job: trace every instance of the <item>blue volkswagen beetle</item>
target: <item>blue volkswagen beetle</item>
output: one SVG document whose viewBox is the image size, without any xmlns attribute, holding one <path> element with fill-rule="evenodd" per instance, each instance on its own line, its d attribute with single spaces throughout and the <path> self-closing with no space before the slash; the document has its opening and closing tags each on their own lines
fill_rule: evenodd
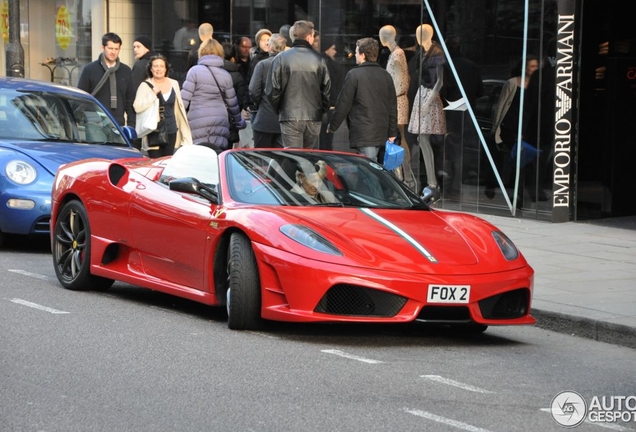
<svg viewBox="0 0 636 432">
<path fill-rule="evenodd" d="M 110 159 L 143 157 L 140 152 L 131 146 L 131 140 L 137 136 L 132 127 L 120 127 L 109 113 L 95 98 L 83 91 L 65 86 L 23 79 L 2 77 L 0 81 L 0 246 L 7 234 L 28 235 L 49 234 L 52 183 L 57 169 L 63 164 L 77 160 L 97 157 Z"/>
</svg>

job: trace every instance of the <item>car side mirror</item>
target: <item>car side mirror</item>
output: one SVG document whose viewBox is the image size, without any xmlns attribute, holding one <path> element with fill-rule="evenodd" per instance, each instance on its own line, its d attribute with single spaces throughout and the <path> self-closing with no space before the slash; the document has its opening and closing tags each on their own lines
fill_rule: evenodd
<svg viewBox="0 0 636 432">
<path fill-rule="evenodd" d="M 134 128 L 130 126 L 124 126 L 123 129 L 124 135 L 128 140 L 132 142 L 132 141 L 137 139 L 137 134 L 135 128 Z"/>
<path fill-rule="evenodd" d="M 438 188 L 426 186 L 422 191 L 421 199 L 428 205 L 431 205 L 438 201 L 441 197 L 441 194 Z"/>
<path fill-rule="evenodd" d="M 188 177 L 186 178 L 174 179 L 169 182 L 169 189 L 173 191 L 197 194 L 214 203 L 218 203 L 218 196 L 217 192 L 214 188 L 204 184 L 192 177 Z"/>
</svg>

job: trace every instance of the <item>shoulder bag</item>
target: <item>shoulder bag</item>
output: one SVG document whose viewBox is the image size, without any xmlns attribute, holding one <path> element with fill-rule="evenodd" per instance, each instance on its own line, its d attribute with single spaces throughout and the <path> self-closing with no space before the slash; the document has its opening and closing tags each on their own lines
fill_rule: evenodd
<svg viewBox="0 0 636 432">
<path fill-rule="evenodd" d="M 165 110 L 163 97 L 160 92 L 157 96 L 159 105 L 158 107 L 159 115 L 159 119 L 157 123 L 156 129 L 147 135 L 147 141 L 148 147 L 160 147 L 166 145 L 169 141 L 168 135 L 165 123 L 164 110 Z M 147 84 L 152 88 L 153 88 L 152 84 L 146 81 Z"/>
<path fill-rule="evenodd" d="M 158 96 L 151 106 L 147 109 L 137 114 L 135 127 L 137 134 L 137 138 L 141 138 L 149 134 L 157 129 L 158 123 L 160 103 Z M 144 81 L 152 90 L 153 86 L 149 81 Z"/>
<path fill-rule="evenodd" d="M 234 119 L 224 98 L 222 91 L 219 86 L 215 76 L 211 69 L 208 68 L 216 84 L 219 89 L 220 95 L 224 103 L 228 115 L 228 119 L 230 123 L 230 135 L 227 142 L 231 145 L 232 144 L 240 141 L 239 131 L 235 124 Z"/>
</svg>

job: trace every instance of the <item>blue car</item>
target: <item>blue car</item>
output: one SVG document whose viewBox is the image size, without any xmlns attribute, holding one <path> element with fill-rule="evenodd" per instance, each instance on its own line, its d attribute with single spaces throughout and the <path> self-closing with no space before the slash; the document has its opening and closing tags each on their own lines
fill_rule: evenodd
<svg viewBox="0 0 636 432">
<path fill-rule="evenodd" d="M 74 88 L 37 81 L 2 77 L 0 81 L 0 246 L 7 234 L 28 235 L 48 235 L 50 231 L 51 194 L 55 173 L 60 166 L 73 161 L 90 158 L 143 158 L 142 154 L 131 146 L 131 140 L 136 138 L 135 128 L 119 126 L 110 114 L 95 98 L 83 91 Z"/>
</svg>

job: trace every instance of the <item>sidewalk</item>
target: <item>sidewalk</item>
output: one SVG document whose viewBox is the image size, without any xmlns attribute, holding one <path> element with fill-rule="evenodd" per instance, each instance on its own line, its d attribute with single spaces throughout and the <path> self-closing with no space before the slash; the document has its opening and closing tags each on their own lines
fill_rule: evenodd
<svg viewBox="0 0 636 432">
<path fill-rule="evenodd" d="M 596 221 L 557 223 L 479 214 L 478 216 L 496 225 L 513 240 L 535 271 L 535 279 L 532 314 L 537 320 L 536 326 L 550 330 L 593 339 L 604 342 L 636 348 L 636 217 L 608 219 Z"/>
</svg>

